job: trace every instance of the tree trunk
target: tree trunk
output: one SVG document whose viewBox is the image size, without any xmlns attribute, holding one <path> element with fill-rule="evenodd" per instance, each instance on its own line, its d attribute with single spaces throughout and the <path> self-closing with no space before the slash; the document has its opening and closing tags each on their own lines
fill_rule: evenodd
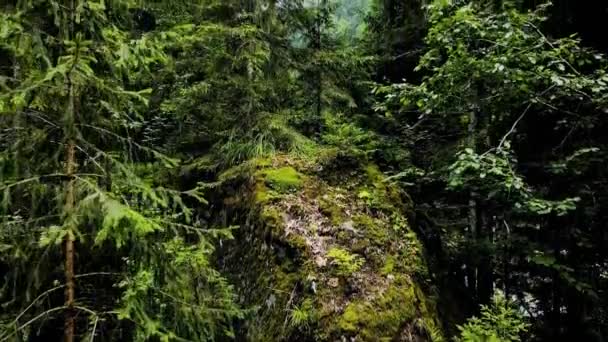
<svg viewBox="0 0 608 342">
<path fill-rule="evenodd" d="M 493 221 L 486 212 L 490 211 L 482 206 L 478 208 L 479 222 L 478 230 L 479 240 L 483 244 L 482 253 L 480 253 L 481 259 L 479 263 L 478 288 L 478 295 L 480 303 L 484 304 L 488 304 L 491 300 L 494 290 L 494 276 L 492 258 L 493 252 L 492 248 L 493 242 L 493 229 L 489 228 L 493 223 Z"/>
<path fill-rule="evenodd" d="M 15 139 L 14 148 L 14 154 L 15 152 L 14 161 L 14 174 L 18 175 L 21 171 L 21 164 L 20 159 L 21 161 L 20 153 L 21 155 L 21 147 L 23 139 L 21 139 L 21 130 L 17 130 L 16 133 L 17 138 Z M 18 84 L 20 77 L 20 66 L 16 56 L 13 59 L 13 76 L 15 84 Z M 13 126 L 19 129 L 22 125 L 21 119 L 21 115 L 18 114 L 13 116 Z"/>
<path fill-rule="evenodd" d="M 321 117 L 322 107 L 322 73 L 321 68 L 317 65 L 316 78 L 316 111 L 317 117 Z M 318 54 L 321 50 L 321 20 L 322 22 L 321 13 L 321 8 L 319 4 L 317 4 L 317 16 L 315 44 L 315 49 Z M 323 2 L 322 6 L 325 6 L 325 2 Z"/>
<path fill-rule="evenodd" d="M 561 278 L 558 270 L 553 270 L 552 275 L 552 308 L 550 316 L 551 324 L 550 326 L 554 327 L 553 332 L 553 338 L 557 340 L 561 338 L 562 331 L 561 318 L 562 297 L 561 293 L 562 289 L 561 282 Z M 561 248 L 560 240 L 560 235 L 558 231 L 553 231 L 553 256 L 555 260 L 559 262 L 560 258 L 559 252 Z"/>
<path fill-rule="evenodd" d="M 469 241 L 477 243 L 478 214 L 477 211 L 477 193 L 473 190 L 469 191 L 468 214 L 468 229 Z M 476 149 L 476 138 L 477 114 L 475 110 L 472 110 L 469 115 L 469 122 L 467 136 L 467 146 L 475 151 Z M 475 296 L 477 293 L 477 276 L 478 270 L 475 259 L 469 255 L 469 265 L 467 265 L 468 273 L 467 275 L 469 288 Z"/>
<path fill-rule="evenodd" d="M 65 304 L 66 309 L 64 327 L 64 342 L 73 342 L 75 333 L 75 281 L 74 260 L 75 250 L 74 246 L 75 240 L 74 234 L 75 230 L 74 223 L 75 191 L 75 184 L 74 174 L 76 165 L 74 132 L 75 128 L 74 124 L 76 115 L 75 102 L 74 85 L 69 72 L 67 76 L 68 96 L 68 100 L 67 111 L 64 126 L 67 143 L 66 150 L 66 164 L 65 166 L 67 181 L 65 192 L 65 216 L 67 231 L 64 241 L 64 259 L 65 293 Z M 71 0 L 70 5 L 69 30 L 69 39 L 74 38 L 75 10 L 75 1 Z"/>
<path fill-rule="evenodd" d="M 66 312 L 64 332 L 64 338 L 65 342 L 74 342 L 75 324 L 74 313 L 75 293 L 74 250 L 74 234 L 72 225 L 74 204 L 75 204 L 74 193 L 74 179 L 75 157 L 75 146 L 74 141 L 70 140 L 67 147 L 66 174 L 69 179 L 66 189 L 66 198 L 65 209 L 67 214 L 66 217 L 68 221 L 69 228 L 64 242 L 65 256 L 65 283 L 66 287 L 65 294 L 65 302 Z"/>
<path fill-rule="evenodd" d="M 503 290 L 506 298 L 509 298 L 510 292 L 510 265 L 511 259 L 510 255 L 511 251 L 510 252 L 511 246 L 511 230 L 505 218 L 503 216 L 503 222 L 505 230 L 505 239 L 502 260 L 503 258 L 503 274 L 502 278 L 503 284 Z"/>
</svg>

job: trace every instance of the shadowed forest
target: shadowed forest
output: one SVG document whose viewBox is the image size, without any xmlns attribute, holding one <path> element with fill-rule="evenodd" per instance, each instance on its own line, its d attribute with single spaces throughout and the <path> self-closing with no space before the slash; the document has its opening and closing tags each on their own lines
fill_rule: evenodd
<svg viewBox="0 0 608 342">
<path fill-rule="evenodd" d="M 431 342 L 608 341 L 608 7 L 606 1 L 453 0 L 1 0 L 0 5 L 0 342 L 39 341 L 250 341 Z"/>
</svg>

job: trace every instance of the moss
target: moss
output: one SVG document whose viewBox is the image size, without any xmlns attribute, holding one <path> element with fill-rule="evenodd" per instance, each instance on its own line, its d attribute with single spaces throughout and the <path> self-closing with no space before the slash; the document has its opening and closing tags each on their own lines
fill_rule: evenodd
<svg viewBox="0 0 608 342">
<path fill-rule="evenodd" d="M 341 188 L 329 186 L 326 184 L 320 183 L 322 194 L 318 199 L 319 210 L 329 219 L 332 225 L 339 226 L 347 220 L 344 210 L 347 205 L 346 199 L 349 193 L 345 190 Z"/>
<path fill-rule="evenodd" d="M 346 332 L 354 332 L 358 331 L 359 327 L 358 327 L 362 317 L 363 317 L 365 312 L 366 312 L 372 309 L 366 306 L 365 303 L 359 302 L 353 302 L 347 306 L 338 323 L 340 329 Z"/>
<path fill-rule="evenodd" d="M 328 251 L 327 256 L 335 267 L 336 274 L 342 276 L 349 276 L 356 272 L 360 270 L 365 261 L 365 260 L 356 254 L 353 254 L 341 248 L 334 247 Z"/>
<path fill-rule="evenodd" d="M 345 217 L 342 209 L 337 203 L 336 199 L 331 196 L 327 195 L 322 197 L 319 201 L 319 208 L 322 213 L 329 218 L 332 225 L 337 226 L 341 224 L 345 221 Z"/>
<path fill-rule="evenodd" d="M 271 188 L 282 193 L 292 190 L 296 190 L 301 188 L 304 178 L 303 176 L 292 167 L 287 166 L 280 168 L 276 169 L 272 169 L 264 171 L 265 176 L 264 179 L 266 184 Z"/>
<path fill-rule="evenodd" d="M 384 181 L 384 175 L 375 165 L 363 165 L 356 160 L 344 168 L 345 159 L 330 160 L 333 156 L 328 154 L 328 165 L 319 166 L 319 160 L 294 160 L 293 156 L 278 156 L 257 162 L 254 168 L 246 170 L 247 174 L 235 180 L 235 185 L 246 184 L 249 193 L 240 200 L 227 201 L 226 205 L 233 205 L 254 214 L 253 227 L 248 231 L 253 238 L 236 237 L 235 243 L 244 244 L 228 250 L 234 253 L 231 266 L 240 270 L 231 272 L 245 306 L 262 308 L 256 316 L 247 319 L 242 331 L 247 335 L 247 340 L 262 341 L 287 340 L 333 340 L 380 341 L 399 340 L 401 332 L 408 329 L 423 340 L 430 340 L 422 330 L 438 329 L 437 314 L 434 302 L 413 281 L 427 270 L 420 243 L 408 225 L 399 188 Z M 286 235 L 287 223 L 303 224 Z M 317 259 L 327 259 L 327 266 L 320 266 Z M 321 246 L 313 252 L 308 243 Z M 318 253 L 327 249 L 326 256 Z"/>
<path fill-rule="evenodd" d="M 308 245 L 305 238 L 303 236 L 295 235 L 290 236 L 290 237 L 288 241 L 291 247 L 301 250 L 306 250 L 308 249 Z"/>
<path fill-rule="evenodd" d="M 392 341 L 400 332 L 404 325 L 418 318 L 419 312 L 420 301 L 416 294 L 416 288 L 415 284 L 405 281 L 395 281 L 382 295 L 372 301 L 356 300 L 347 305 L 343 313 L 339 318 L 337 322 L 337 326 L 340 330 L 339 334 L 355 335 L 366 341 L 372 340 L 377 341 Z"/>
<path fill-rule="evenodd" d="M 400 210 L 404 208 L 404 204 L 402 198 L 401 193 L 398 187 L 392 186 L 385 181 L 385 175 L 380 171 L 376 165 L 371 164 L 364 167 L 367 178 L 367 185 L 363 187 L 359 190 L 359 194 L 366 194 L 367 196 L 366 202 L 372 207 L 383 210 L 400 209 Z"/>
<path fill-rule="evenodd" d="M 262 157 L 255 159 L 254 164 L 255 162 L 255 167 L 259 169 L 269 167 L 272 165 L 272 159 L 267 157 Z"/>
<path fill-rule="evenodd" d="M 259 219 L 261 222 L 263 227 L 267 227 L 274 239 L 281 239 L 284 233 L 283 228 L 284 230 L 283 223 L 284 225 L 283 213 L 276 208 L 269 206 L 264 208 L 260 213 Z"/>
<path fill-rule="evenodd" d="M 343 230 L 341 230 L 336 234 L 336 238 L 339 243 L 347 243 L 351 241 L 351 235 L 347 232 Z"/>
<path fill-rule="evenodd" d="M 397 266 L 400 273 L 415 275 L 420 279 L 426 279 L 429 277 L 428 268 L 422 254 L 422 250 L 423 248 L 415 233 L 408 229 L 402 236 L 403 248 L 401 248 L 398 258 Z"/>
<path fill-rule="evenodd" d="M 353 217 L 353 221 L 356 225 L 358 229 L 362 231 L 371 244 L 382 246 L 390 242 L 391 238 L 389 228 L 386 222 L 379 219 L 377 219 L 365 214 L 360 214 Z"/>
<path fill-rule="evenodd" d="M 369 180 L 374 183 L 382 182 L 383 178 L 384 180 L 384 175 L 375 164 L 369 164 L 364 167 L 364 169 Z"/>
<path fill-rule="evenodd" d="M 256 158 L 238 165 L 230 168 L 222 172 L 218 177 L 218 181 L 223 182 L 233 179 L 236 179 L 241 177 L 250 175 L 252 173 L 257 169 L 271 166 L 271 162 L 270 158 Z"/>
<path fill-rule="evenodd" d="M 264 225 L 275 227 L 282 226 L 283 222 L 282 214 L 277 208 L 271 207 L 265 207 L 261 212 L 260 218 L 262 221 Z"/>
<path fill-rule="evenodd" d="M 294 286 L 300 279 L 299 274 L 293 269 L 294 265 L 290 262 L 285 262 L 280 267 L 273 271 L 275 277 L 275 281 L 274 283 L 276 292 L 280 292 L 283 294 L 288 294 L 292 290 Z"/>
<path fill-rule="evenodd" d="M 351 242 L 351 250 L 356 253 L 358 253 L 365 254 L 367 250 L 371 245 L 369 241 L 369 239 L 356 239 Z"/>
<path fill-rule="evenodd" d="M 270 200 L 274 197 L 273 192 L 262 183 L 257 183 L 254 192 L 254 198 L 256 203 L 261 204 L 262 204 L 269 201 Z"/>
<path fill-rule="evenodd" d="M 381 270 L 381 274 L 386 276 L 387 275 L 392 274 L 395 268 L 395 257 L 391 255 L 387 257 L 384 265 Z"/>
</svg>

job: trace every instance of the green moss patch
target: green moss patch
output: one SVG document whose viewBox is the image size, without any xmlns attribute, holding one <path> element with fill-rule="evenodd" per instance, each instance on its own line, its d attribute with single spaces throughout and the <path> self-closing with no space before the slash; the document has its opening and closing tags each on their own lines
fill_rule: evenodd
<svg viewBox="0 0 608 342">
<path fill-rule="evenodd" d="M 395 258 L 392 256 L 388 256 L 386 259 L 385 263 L 381 270 L 381 274 L 385 276 L 386 276 L 393 273 L 395 268 Z"/>
<path fill-rule="evenodd" d="M 383 220 L 372 217 L 366 214 L 359 214 L 353 217 L 353 221 L 357 227 L 369 242 L 372 245 L 378 245 L 383 246 L 390 242 L 391 237 L 391 233 L 388 222 Z"/>
<path fill-rule="evenodd" d="M 428 304 L 414 283 L 402 277 L 397 279 L 388 287 L 386 291 L 374 299 L 370 300 L 357 299 L 347 305 L 337 322 L 337 327 L 342 335 L 358 336 L 362 341 L 390 341 L 399 340 L 398 337 L 406 326 L 416 325 L 430 337 L 438 329 L 435 320 L 427 308 Z"/>
<path fill-rule="evenodd" d="M 275 190 L 281 192 L 285 192 L 301 188 L 303 183 L 304 177 L 292 167 L 287 166 L 276 169 L 272 169 L 263 171 L 265 176 L 264 179 L 266 185 Z"/>
</svg>

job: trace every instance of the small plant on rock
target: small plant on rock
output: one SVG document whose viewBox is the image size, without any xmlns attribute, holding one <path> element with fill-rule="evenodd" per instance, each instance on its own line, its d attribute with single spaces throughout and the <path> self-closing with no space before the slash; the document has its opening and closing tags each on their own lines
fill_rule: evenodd
<svg viewBox="0 0 608 342">
<path fill-rule="evenodd" d="M 349 276 L 354 273 L 360 270 L 363 265 L 365 261 L 363 258 L 356 254 L 353 254 L 341 248 L 336 247 L 328 251 L 327 257 L 331 260 L 331 264 L 335 266 L 336 273 L 341 276 Z"/>
</svg>

